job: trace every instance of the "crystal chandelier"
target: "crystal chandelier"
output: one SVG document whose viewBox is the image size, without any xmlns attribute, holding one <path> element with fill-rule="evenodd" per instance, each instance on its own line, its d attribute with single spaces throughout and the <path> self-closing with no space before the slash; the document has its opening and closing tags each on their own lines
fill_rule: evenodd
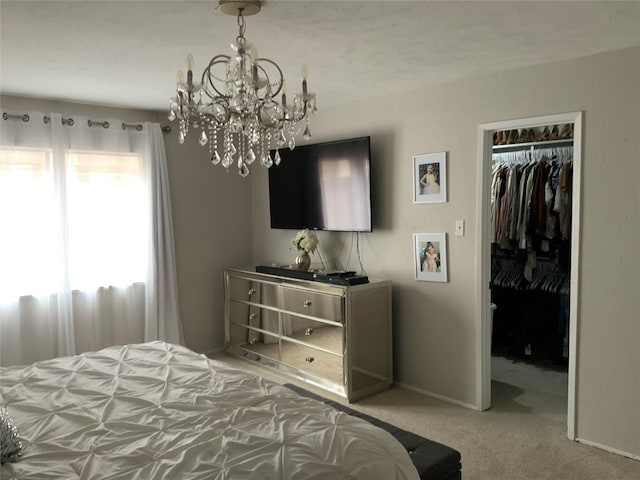
<svg viewBox="0 0 640 480">
<path fill-rule="evenodd" d="M 304 124 L 303 138 L 307 140 L 311 138 L 309 127 L 309 115 L 316 112 L 315 94 L 307 91 L 307 66 L 302 66 L 302 92 L 294 95 L 291 101 L 287 102 L 286 87 L 281 68 L 273 60 L 258 57 L 257 51 L 244 37 L 246 27 L 244 17 L 258 13 L 262 7 L 260 1 L 236 1 L 220 0 L 219 8 L 223 13 L 237 16 L 239 33 L 231 47 L 234 53 L 230 55 L 220 54 L 213 57 L 203 72 L 200 84 L 193 80 L 193 57 L 188 54 L 186 82 L 182 71 L 178 72 L 176 95 L 170 99 L 169 121 L 179 120 L 179 142 L 183 144 L 190 128 L 201 130 L 199 142 L 202 146 L 208 145 L 211 161 L 214 165 L 221 164 L 226 170 L 235 163 L 241 176 L 246 177 L 249 173 L 249 167 L 256 159 L 267 168 L 280 163 L 279 149 L 287 145 L 292 151 L 295 147 L 295 136 Z"/>
</svg>

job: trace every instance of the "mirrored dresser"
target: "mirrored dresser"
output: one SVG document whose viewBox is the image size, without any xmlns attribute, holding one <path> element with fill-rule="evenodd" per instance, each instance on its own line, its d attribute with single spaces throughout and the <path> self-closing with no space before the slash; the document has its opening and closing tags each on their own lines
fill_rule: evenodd
<svg viewBox="0 0 640 480">
<path fill-rule="evenodd" d="M 350 402 L 389 388 L 393 380 L 392 359 L 391 287 L 390 281 L 374 280 L 358 285 L 338 285 L 256 272 L 253 268 L 224 270 L 225 307 L 225 346 L 229 353 L 266 366 L 330 391 L 345 398 Z"/>
</svg>

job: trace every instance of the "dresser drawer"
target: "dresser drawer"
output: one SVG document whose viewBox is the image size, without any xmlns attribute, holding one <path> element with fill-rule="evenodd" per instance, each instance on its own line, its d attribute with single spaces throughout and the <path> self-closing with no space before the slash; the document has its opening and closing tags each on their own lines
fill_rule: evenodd
<svg viewBox="0 0 640 480">
<path fill-rule="evenodd" d="M 343 329 L 342 325 L 316 321 L 287 314 L 283 314 L 282 319 L 282 333 L 285 339 L 292 339 L 307 343 L 313 347 L 317 347 L 342 355 L 344 350 Z"/>
<path fill-rule="evenodd" d="M 242 326 L 246 326 L 264 331 L 265 335 L 272 333 L 271 337 L 275 336 L 277 338 L 280 334 L 280 320 L 277 312 L 252 305 L 236 301 L 229 301 L 229 323 L 233 325 Z"/>
<path fill-rule="evenodd" d="M 240 276 L 228 275 L 226 289 L 227 287 L 228 296 L 230 300 L 242 301 L 256 303 L 264 305 L 276 307 L 278 304 L 278 285 L 264 282 Z"/>
<path fill-rule="evenodd" d="M 344 385 L 343 364 L 343 358 L 339 355 L 334 355 L 309 347 L 288 341 L 284 337 L 281 341 L 281 361 L 286 364 L 298 370 L 307 372 L 316 376 L 330 381 L 338 385 Z"/>
<path fill-rule="evenodd" d="M 259 355 L 268 357 L 277 361 L 280 357 L 279 350 L 279 338 L 265 333 L 253 328 L 249 328 L 233 324 L 229 325 L 229 345 L 247 350 Z"/>
<path fill-rule="evenodd" d="M 306 290 L 287 287 L 281 287 L 282 303 L 282 308 L 288 312 L 297 313 L 324 319 L 340 323 L 343 323 L 344 317 L 344 306 L 343 297 L 324 293 L 311 292 Z"/>
</svg>

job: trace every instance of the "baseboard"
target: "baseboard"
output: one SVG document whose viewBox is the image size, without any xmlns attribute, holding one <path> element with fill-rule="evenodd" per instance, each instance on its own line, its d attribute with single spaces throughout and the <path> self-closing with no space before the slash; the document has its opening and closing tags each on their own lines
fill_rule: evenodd
<svg viewBox="0 0 640 480">
<path fill-rule="evenodd" d="M 206 356 L 209 356 L 214 354 L 223 353 L 225 349 L 224 347 L 220 347 L 218 348 L 212 349 L 201 352 L 198 352 Z"/>
<path fill-rule="evenodd" d="M 585 445 L 597 448 L 616 454 L 636 460 L 640 460 L 640 455 L 634 454 L 617 449 L 610 447 L 594 442 L 576 437 L 576 441 Z"/>
<path fill-rule="evenodd" d="M 402 383 L 398 382 L 394 382 L 394 384 L 400 387 L 420 394 L 438 399 L 443 401 L 470 409 L 474 410 L 479 411 L 479 408 L 475 405 L 457 400 L 452 398 L 431 392 L 421 389 Z"/>
</svg>

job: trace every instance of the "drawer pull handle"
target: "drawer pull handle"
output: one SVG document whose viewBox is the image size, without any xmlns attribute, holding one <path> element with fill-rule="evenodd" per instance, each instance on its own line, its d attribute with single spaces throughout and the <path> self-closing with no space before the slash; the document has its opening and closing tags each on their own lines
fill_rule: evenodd
<svg viewBox="0 0 640 480">
<path fill-rule="evenodd" d="M 256 289 L 254 288 L 252 288 L 248 291 L 248 295 L 251 296 L 255 294 L 256 293 Z"/>
<path fill-rule="evenodd" d="M 314 329 L 312 328 L 307 328 L 305 331 L 305 335 L 308 336 L 309 336 L 313 333 Z"/>
<path fill-rule="evenodd" d="M 305 300 L 303 304 L 304 307 L 307 308 L 311 306 L 312 304 L 311 300 Z"/>
<path fill-rule="evenodd" d="M 315 360 L 314 357 L 309 356 L 305 358 L 305 361 L 309 363 L 311 363 Z"/>
<path fill-rule="evenodd" d="M 257 314 L 254 312 L 249 315 L 249 320 L 255 320 L 257 318 Z"/>
</svg>

